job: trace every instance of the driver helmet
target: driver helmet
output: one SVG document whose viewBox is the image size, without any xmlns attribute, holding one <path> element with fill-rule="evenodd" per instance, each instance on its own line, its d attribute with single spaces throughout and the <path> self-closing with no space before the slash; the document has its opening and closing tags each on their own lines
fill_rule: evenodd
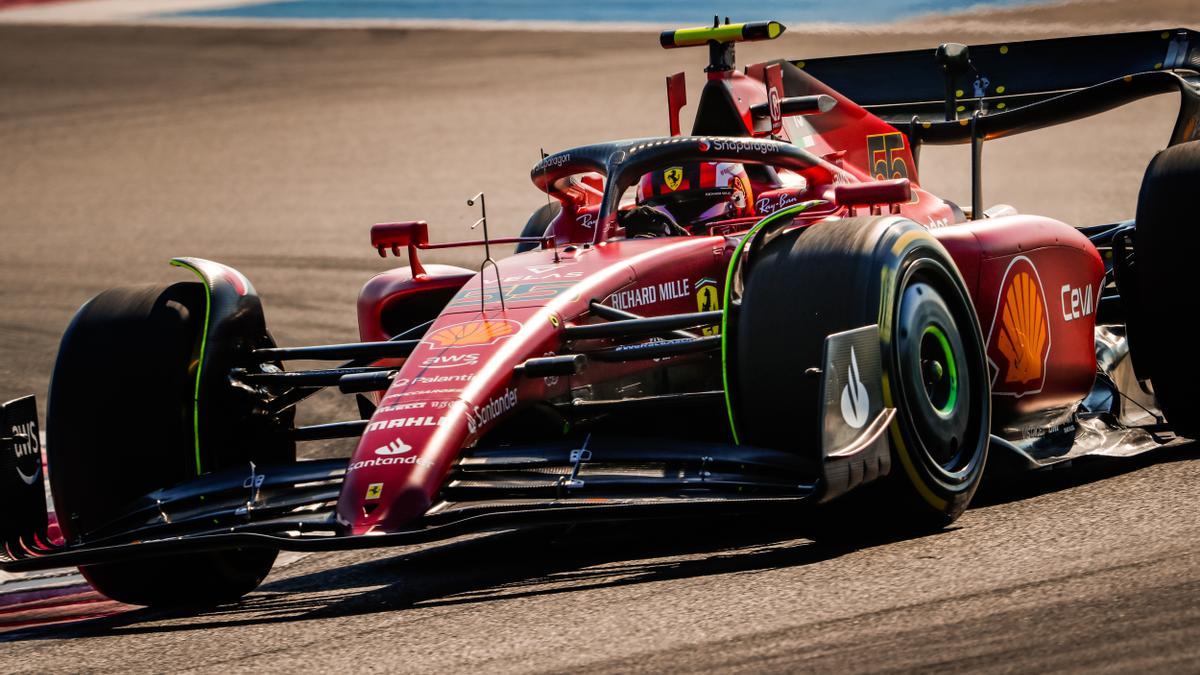
<svg viewBox="0 0 1200 675">
<path fill-rule="evenodd" d="M 636 202 L 667 214 L 681 227 L 702 225 L 711 221 L 735 218 L 753 215 L 753 195 L 750 181 L 744 166 L 740 163 L 708 162 L 694 162 L 664 167 L 643 175 L 638 184 Z"/>
</svg>

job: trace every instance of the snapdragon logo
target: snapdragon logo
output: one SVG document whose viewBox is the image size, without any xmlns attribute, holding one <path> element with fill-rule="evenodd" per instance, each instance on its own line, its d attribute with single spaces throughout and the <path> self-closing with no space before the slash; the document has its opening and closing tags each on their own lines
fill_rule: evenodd
<svg viewBox="0 0 1200 675">
<path fill-rule="evenodd" d="M 739 152 L 743 151 L 758 152 L 762 154 L 767 154 L 779 147 L 775 144 L 759 141 L 729 140 L 714 139 L 711 143 L 711 148 L 716 151 L 726 151 Z"/>
<path fill-rule="evenodd" d="M 535 171 L 545 170 L 552 167 L 555 168 L 561 167 L 570 161 L 571 157 L 570 153 L 565 153 L 561 154 L 548 156 L 539 163 L 535 169 Z"/>
<path fill-rule="evenodd" d="M 513 409 L 517 405 L 518 399 L 516 388 L 506 390 L 504 394 L 490 400 L 482 406 L 475 406 L 467 411 L 468 431 L 474 433 L 496 419 L 503 414 Z"/>
</svg>

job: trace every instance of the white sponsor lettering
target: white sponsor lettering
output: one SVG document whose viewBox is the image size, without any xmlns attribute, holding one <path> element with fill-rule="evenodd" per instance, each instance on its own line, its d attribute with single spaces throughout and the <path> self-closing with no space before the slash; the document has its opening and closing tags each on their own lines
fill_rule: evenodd
<svg viewBox="0 0 1200 675">
<path fill-rule="evenodd" d="M 428 389 L 408 391 L 393 395 L 394 396 L 399 397 L 420 396 L 434 394 L 440 394 L 457 393 L 461 391 L 461 388 L 456 389 L 446 388 L 439 388 L 435 389 Z"/>
<path fill-rule="evenodd" d="M 421 401 L 416 402 L 402 403 L 377 407 L 376 413 L 385 412 L 391 412 L 404 410 L 421 409 L 427 407 L 427 402 Z"/>
<path fill-rule="evenodd" d="M 690 279 L 680 279 L 659 284 L 659 297 L 660 301 L 664 301 L 684 297 L 690 295 Z"/>
<path fill-rule="evenodd" d="M 571 157 L 570 153 L 564 153 L 547 157 L 540 162 L 535 168 L 535 171 L 541 171 L 553 167 L 557 168 L 562 166 L 569 162 Z"/>
<path fill-rule="evenodd" d="M 411 378 L 398 378 L 394 380 L 394 386 L 407 386 L 411 384 L 435 384 L 457 382 L 468 382 L 473 376 L 473 374 L 462 374 L 460 375 L 447 375 L 425 376 L 419 376 Z"/>
<path fill-rule="evenodd" d="M 609 297 L 610 304 L 617 309 L 629 309 L 654 304 L 658 302 L 672 300 L 690 295 L 690 279 L 679 279 L 627 290 L 615 293 Z"/>
<path fill-rule="evenodd" d="M 575 261 L 565 259 L 557 263 L 541 265 L 531 265 L 526 268 L 528 271 L 534 274 L 542 274 L 555 271 L 560 271 L 565 266 L 575 265 Z"/>
<path fill-rule="evenodd" d="M 504 393 L 490 400 L 482 406 L 473 406 L 473 410 L 467 410 L 468 429 L 471 434 L 476 432 L 505 413 L 513 409 L 518 403 L 517 389 L 511 388 Z"/>
<path fill-rule="evenodd" d="M 504 278 L 504 282 L 522 282 L 552 280 L 567 280 L 579 278 L 583 276 L 583 272 L 566 272 L 557 271 L 540 274 L 520 275 L 509 276 Z"/>
<path fill-rule="evenodd" d="M 399 456 L 381 457 L 358 461 L 350 465 L 347 469 L 347 474 L 363 468 L 401 464 L 412 464 L 426 466 L 432 466 L 432 462 L 415 455 Z"/>
<path fill-rule="evenodd" d="M 726 151 L 738 152 L 743 151 L 758 152 L 763 154 L 767 154 L 775 150 L 778 146 L 772 143 L 761 141 L 729 140 L 718 139 L 711 140 L 711 149 L 718 151 Z"/>
<path fill-rule="evenodd" d="M 1072 287 L 1069 283 L 1061 286 L 1060 298 L 1062 305 L 1062 313 L 1064 321 L 1072 321 L 1093 314 L 1095 310 L 1095 302 L 1092 288 L 1088 286 L 1081 288 Z"/>
<path fill-rule="evenodd" d="M 383 429 L 403 428 L 412 427 L 427 427 L 440 426 L 445 418 L 439 417 L 426 416 L 422 417 L 395 418 L 388 420 L 373 421 L 367 427 L 367 431 L 373 431 Z"/>
<path fill-rule="evenodd" d="M 654 286 L 646 286 L 648 287 L 635 288 L 618 292 L 609 297 L 609 304 L 618 309 L 629 309 L 652 304 L 657 303 L 657 292 Z"/>
<path fill-rule="evenodd" d="M 419 364 L 425 368 L 449 368 L 467 365 L 473 366 L 478 364 L 480 354 L 476 353 L 460 354 L 453 354 L 432 356 L 424 358 Z"/>
<path fill-rule="evenodd" d="M 775 197 L 763 197 L 756 200 L 755 207 L 758 215 L 767 215 L 774 212 L 795 204 L 799 203 L 799 197 L 787 193 L 783 193 Z"/>
</svg>

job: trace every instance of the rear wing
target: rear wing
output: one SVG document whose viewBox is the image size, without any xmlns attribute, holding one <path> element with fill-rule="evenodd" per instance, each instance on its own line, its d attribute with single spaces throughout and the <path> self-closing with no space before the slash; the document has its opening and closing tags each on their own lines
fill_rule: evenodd
<svg viewBox="0 0 1200 675">
<path fill-rule="evenodd" d="M 1024 132 L 1097 114 L 1147 96 L 1179 91 L 1182 105 L 1170 141 L 1171 145 L 1200 137 L 1200 34 L 1193 30 L 1178 28 L 1162 30 L 980 45 L 944 45 L 936 50 L 920 50 L 792 61 L 795 66 L 902 130 L 907 130 L 914 146 L 921 142 L 940 144 L 966 143 L 980 137 L 988 139 Z"/>
</svg>

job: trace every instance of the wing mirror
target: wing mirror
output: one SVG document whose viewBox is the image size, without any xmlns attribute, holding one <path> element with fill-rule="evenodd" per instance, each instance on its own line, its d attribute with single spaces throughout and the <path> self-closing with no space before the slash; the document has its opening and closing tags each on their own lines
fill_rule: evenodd
<svg viewBox="0 0 1200 675">
<path fill-rule="evenodd" d="M 371 229 L 371 241 L 381 257 L 386 257 L 389 249 L 399 258 L 401 246 L 407 247 L 409 259 L 414 277 L 425 275 L 425 271 L 417 256 L 417 249 L 428 245 L 428 221 L 405 221 L 392 223 L 381 223 L 373 225 Z"/>
</svg>

